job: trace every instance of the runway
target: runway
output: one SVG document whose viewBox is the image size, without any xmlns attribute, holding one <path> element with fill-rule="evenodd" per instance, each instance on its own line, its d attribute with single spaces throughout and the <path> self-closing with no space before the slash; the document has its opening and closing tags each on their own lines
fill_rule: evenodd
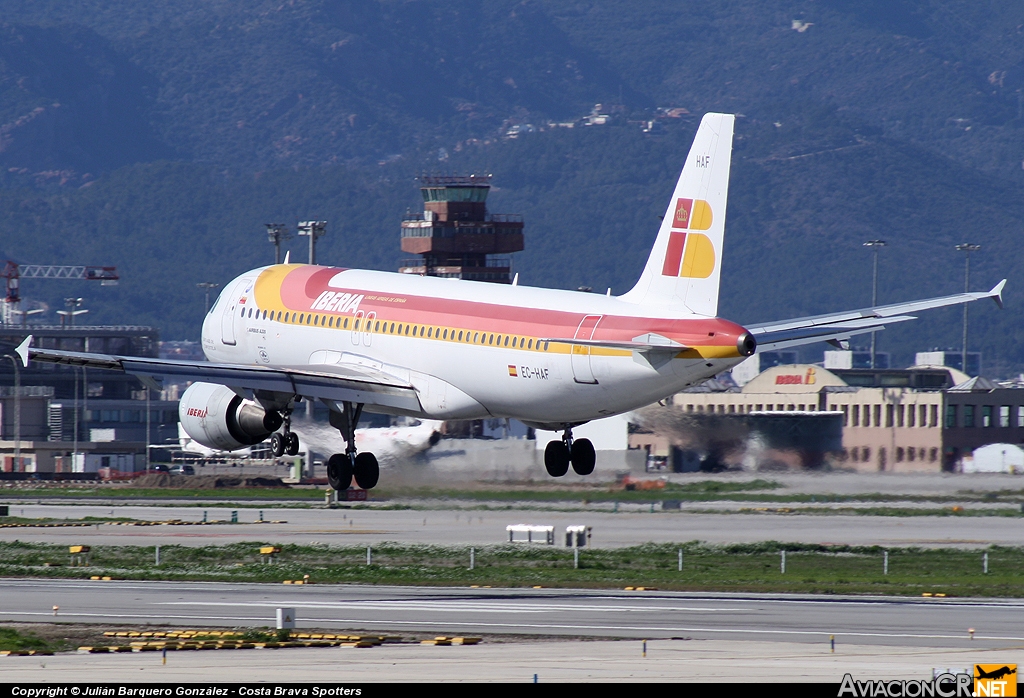
<svg viewBox="0 0 1024 698">
<path fill-rule="evenodd" d="M 503 643 L 456 647 L 387 644 L 369 649 L 313 649 L 171 652 L 164 666 L 158 653 L 87 655 L 71 654 L 53 656 L 0 658 L 3 681 L 8 684 L 65 682 L 74 685 L 93 682 L 133 684 L 139 682 L 216 684 L 222 682 L 301 682 L 312 692 L 314 686 L 329 688 L 376 681 L 423 683 L 454 682 L 487 682 L 532 683 L 569 682 L 782 682 L 824 682 L 838 684 L 847 671 L 858 680 L 878 679 L 893 680 L 931 679 L 934 670 L 971 670 L 974 663 L 1019 664 L 1024 657 L 1019 647 L 935 649 L 839 644 L 833 654 L 827 642 L 785 644 L 730 640 L 648 640 L 646 658 L 641 641 L 537 642 Z"/>
<path fill-rule="evenodd" d="M 1024 518 L 1005 517 L 875 516 L 770 514 L 699 514 L 680 512 L 621 511 L 617 513 L 591 511 L 565 512 L 527 509 L 501 510 L 432 509 L 424 510 L 275 508 L 262 510 L 264 518 L 286 520 L 285 524 L 253 524 L 261 514 L 259 508 L 239 508 L 239 525 L 130 527 L 101 524 L 85 528 L 0 528 L 0 541 L 48 542 L 64 545 L 175 545 L 200 546 L 247 542 L 346 545 L 372 545 L 385 542 L 456 545 L 486 545 L 507 542 L 506 525 L 522 523 L 550 525 L 563 532 L 570 525 L 585 525 L 593 527 L 592 545 L 599 547 L 621 547 L 648 543 L 673 543 L 697 540 L 720 544 L 769 541 L 861 545 L 980 548 L 992 545 L 1018 546 L 1024 544 Z M 127 517 L 132 519 L 201 521 L 205 511 L 210 519 L 230 519 L 231 508 L 208 507 L 112 506 L 61 504 L 12 504 L 11 516 L 35 518 Z"/>
<path fill-rule="evenodd" d="M 826 642 L 831 634 L 842 644 L 959 648 L 986 648 L 1024 645 L 1024 635 L 1019 622 L 1024 600 L 898 599 L 887 597 L 843 597 L 536 589 L 492 589 L 322 585 L 291 587 L 264 584 L 0 579 L 0 621 L 53 621 L 52 606 L 60 606 L 58 621 L 142 625 L 246 627 L 273 626 L 276 608 L 295 608 L 299 628 L 372 631 L 377 633 L 422 632 L 444 635 L 484 635 L 557 636 L 579 638 L 676 638 L 772 642 Z M 967 629 L 976 630 L 972 641 Z"/>
</svg>

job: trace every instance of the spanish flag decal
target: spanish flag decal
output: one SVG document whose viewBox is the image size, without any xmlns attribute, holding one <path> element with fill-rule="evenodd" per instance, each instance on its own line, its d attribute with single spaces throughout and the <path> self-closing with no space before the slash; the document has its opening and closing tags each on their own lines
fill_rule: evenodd
<svg viewBox="0 0 1024 698">
<path fill-rule="evenodd" d="M 677 200 L 676 208 L 672 223 L 672 229 L 707 230 L 711 227 L 713 216 L 711 208 L 707 201 L 681 198 Z"/>
<path fill-rule="evenodd" d="M 518 377 L 518 374 L 516 366 L 512 365 L 508 365 L 508 370 L 510 378 L 511 377 Z"/>
</svg>

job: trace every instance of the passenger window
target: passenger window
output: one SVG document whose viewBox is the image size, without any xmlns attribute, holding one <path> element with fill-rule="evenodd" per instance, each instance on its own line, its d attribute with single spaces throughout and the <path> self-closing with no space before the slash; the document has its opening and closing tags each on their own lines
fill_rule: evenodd
<svg viewBox="0 0 1024 698">
<path fill-rule="evenodd" d="M 528 342 L 528 346 L 527 347 L 528 349 L 532 349 L 533 340 L 531 338 Z"/>
<path fill-rule="evenodd" d="M 302 324 L 304 320 L 304 314 L 300 314 L 299 319 L 299 323 Z"/>
<path fill-rule="evenodd" d="M 380 323 L 378 320 L 375 324 L 374 330 L 375 332 L 379 332 L 380 328 Z"/>
<path fill-rule="evenodd" d="M 348 324 L 348 318 L 345 318 L 343 324 L 344 328 L 346 328 L 347 330 Z"/>
<path fill-rule="evenodd" d="M 392 333 L 392 335 L 395 331 L 395 323 L 391 323 L 390 328 L 390 333 Z"/>
<path fill-rule="evenodd" d="M 473 338 L 473 342 L 476 343 L 478 342 L 478 338 L 479 334 L 478 333 L 474 333 Z"/>
<path fill-rule="evenodd" d="M 460 331 L 458 337 L 458 341 L 462 341 L 463 339 L 463 333 L 464 332 Z"/>
<path fill-rule="evenodd" d="M 444 329 L 443 334 L 443 339 L 447 339 L 448 335 L 448 330 L 446 329 Z"/>
<path fill-rule="evenodd" d="M 506 348 L 509 344 L 509 336 L 505 336 L 504 341 L 504 346 L 506 346 Z"/>
</svg>

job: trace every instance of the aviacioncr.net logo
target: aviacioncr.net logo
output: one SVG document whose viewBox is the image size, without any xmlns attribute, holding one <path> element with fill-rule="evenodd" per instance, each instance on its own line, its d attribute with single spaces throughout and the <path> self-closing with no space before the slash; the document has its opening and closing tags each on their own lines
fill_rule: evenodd
<svg viewBox="0 0 1024 698">
<path fill-rule="evenodd" d="M 883 696 L 889 698 L 973 698 L 972 687 L 972 677 L 965 673 L 961 674 L 943 673 L 930 680 L 855 680 L 849 673 L 844 676 L 838 694 L 839 698 L 846 696 L 853 698 L 874 698 Z"/>
</svg>

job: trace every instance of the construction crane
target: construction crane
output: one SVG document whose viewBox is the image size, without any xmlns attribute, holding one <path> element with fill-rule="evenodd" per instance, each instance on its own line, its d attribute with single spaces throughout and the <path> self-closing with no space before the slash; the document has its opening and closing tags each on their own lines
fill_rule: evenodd
<svg viewBox="0 0 1024 698">
<path fill-rule="evenodd" d="M 25 278 L 88 280 L 99 281 L 104 286 L 116 285 L 119 279 L 116 267 L 112 266 L 62 265 L 48 265 L 20 264 L 7 260 L 0 275 L 6 280 L 6 290 L 1 321 L 7 325 L 14 324 L 14 318 L 19 315 L 26 317 L 20 310 L 21 297 L 20 292 L 20 279 Z"/>
</svg>

